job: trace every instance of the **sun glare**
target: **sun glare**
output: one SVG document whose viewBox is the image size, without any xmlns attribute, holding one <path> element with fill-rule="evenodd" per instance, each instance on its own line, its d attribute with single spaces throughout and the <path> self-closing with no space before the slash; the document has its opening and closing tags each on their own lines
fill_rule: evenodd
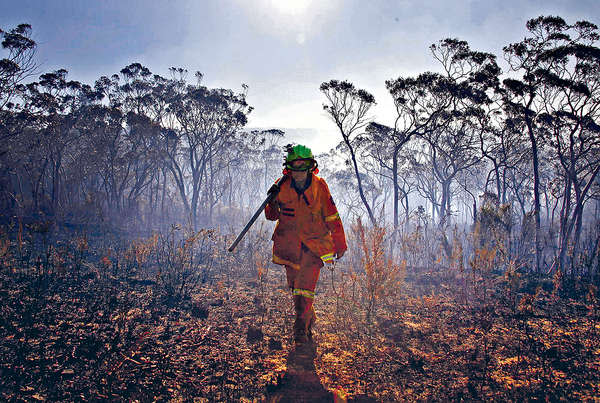
<svg viewBox="0 0 600 403">
<path fill-rule="evenodd" d="M 250 20 L 258 31 L 267 33 L 289 42 L 293 41 L 299 45 L 304 46 L 319 33 L 323 26 L 329 23 L 331 18 L 339 7 L 340 0 L 329 0 L 325 2 L 320 2 L 313 0 L 259 0 L 252 2 L 241 0 L 237 0 L 238 4 L 245 9 Z"/>
</svg>

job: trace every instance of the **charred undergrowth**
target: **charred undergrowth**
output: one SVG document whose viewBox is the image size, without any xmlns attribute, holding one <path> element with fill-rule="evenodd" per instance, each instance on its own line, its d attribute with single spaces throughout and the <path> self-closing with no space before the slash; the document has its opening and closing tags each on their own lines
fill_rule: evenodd
<svg viewBox="0 0 600 403">
<path fill-rule="evenodd" d="M 214 230 L 189 231 L 175 227 L 166 233 L 133 240 L 84 236 L 53 238 L 51 228 L 29 226 L 22 233 L 3 231 L 0 276 L 0 350 L 3 400 L 189 400 L 264 400 L 288 373 L 292 306 L 283 271 L 269 263 L 268 233 L 254 232 L 236 255 L 225 253 L 228 239 Z M 349 232 L 351 248 L 346 259 L 322 270 L 316 298 L 318 321 L 314 370 L 323 386 L 330 391 L 345 390 L 348 396 L 369 396 L 377 400 L 522 400 L 526 399 L 585 400 L 597 394 L 600 341 L 600 320 L 596 286 L 581 279 L 572 284 L 559 276 L 545 277 L 510 268 L 498 273 L 496 254 L 481 248 L 464 267 L 439 264 L 429 267 L 410 266 L 403 261 L 391 260 L 384 247 L 386 231 L 355 225 Z"/>
</svg>

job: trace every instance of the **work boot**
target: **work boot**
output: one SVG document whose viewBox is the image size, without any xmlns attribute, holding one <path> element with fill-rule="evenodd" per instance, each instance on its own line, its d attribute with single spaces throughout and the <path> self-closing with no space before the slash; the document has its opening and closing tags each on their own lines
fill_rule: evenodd
<svg viewBox="0 0 600 403">
<path fill-rule="evenodd" d="M 294 324 L 294 341 L 298 344 L 306 343 L 308 340 L 306 318 L 307 320 L 307 309 L 306 298 L 298 295 L 293 296 L 294 300 L 294 305 L 296 316 Z"/>
<path fill-rule="evenodd" d="M 314 310 L 314 307 L 311 307 L 311 317 L 309 322 L 307 331 L 307 335 L 310 340 L 312 340 L 313 336 L 312 328 L 316 321 L 316 314 Z"/>
<path fill-rule="evenodd" d="M 295 319 L 293 327 L 293 335 L 295 340 L 297 333 L 298 335 L 303 328 L 302 317 L 302 300 L 300 296 L 294 294 L 293 298 L 295 315 Z"/>
<path fill-rule="evenodd" d="M 309 342 L 309 338 L 306 332 L 302 329 L 297 329 L 299 330 L 295 331 L 294 340 L 295 344 L 298 345 L 305 344 Z"/>
</svg>

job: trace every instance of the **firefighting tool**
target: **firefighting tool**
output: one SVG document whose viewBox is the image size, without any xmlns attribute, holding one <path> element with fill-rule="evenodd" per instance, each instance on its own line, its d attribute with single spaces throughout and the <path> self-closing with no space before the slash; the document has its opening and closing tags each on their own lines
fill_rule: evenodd
<svg viewBox="0 0 600 403">
<path fill-rule="evenodd" d="M 264 210 L 266 205 L 275 199 L 278 194 L 280 190 L 280 186 L 288 179 L 289 175 L 283 175 L 267 192 L 267 198 L 265 199 L 235 240 L 228 249 L 229 252 L 232 252 L 245 235 L 250 228 L 254 223 L 258 217 Z"/>
</svg>

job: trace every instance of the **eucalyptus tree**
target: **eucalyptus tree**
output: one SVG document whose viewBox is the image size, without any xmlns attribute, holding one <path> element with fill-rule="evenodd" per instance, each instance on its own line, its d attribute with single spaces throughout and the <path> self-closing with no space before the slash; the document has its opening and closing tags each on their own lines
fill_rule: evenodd
<svg viewBox="0 0 600 403">
<path fill-rule="evenodd" d="M 418 137 L 422 147 L 414 154 L 413 165 L 422 175 L 417 177 L 420 183 L 417 187 L 432 203 L 432 217 L 438 216 L 437 225 L 442 244 L 449 256 L 451 250 L 446 233 L 446 228 L 452 212 L 452 199 L 458 176 L 479 165 L 482 158 L 479 147 L 480 136 L 489 129 L 486 118 L 492 101 L 492 96 L 498 86 L 498 77 L 500 70 L 493 54 L 471 50 L 467 42 L 454 39 L 444 39 L 430 47 L 432 55 L 441 65 L 442 73 L 424 73 L 415 80 L 406 81 L 398 80 L 387 85 L 394 90 L 395 105 L 402 106 L 398 119 L 403 118 L 404 134 L 400 139 L 410 136 Z M 411 92 L 406 91 L 406 84 L 410 84 Z"/>
<path fill-rule="evenodd" d="M 543 101 L 543 111 L 539 114 L 537 123 L 541 134 L 546 138 L 553 157 L 556 157 L 558 173 L 563 185 L 563 195 L 560 213 L 559 255 L 557 261 L 558 268 L 563 269 L 568 248 L 572 247 L 577 250 L 582 231 L 584 207 L 593 184 L 600 171 L 600 50 L 596 45 L 600 37 L 597 26 L 588 22 L 582 21 L 571 26 L 565 25 L 562 31 L 566 40 L 573 41 L 553 50 L 553 57 L 561 58 L 544 71 L 544 91 L 539 94 Z"/>
<path fill-rule="evenodd" d="M 167 148 L 168 165 L 181 197 L 187 215 L 191 217 L 193 224 L 197 226 L 198 209 L 203 187 L 207 187 L 209 199 L 203 201 L 211 206 L 214 201 L 214 173 L 225 167 L 218 162 L 219 155 L 229 153 L 237 132 L 247 123 L 247 115 L 253 109 L 247 104 L 244 93 L 237 94 L 227 89 L 211 89 L 199 84 L 187 85 L 184 91 L 173 99 L 170 108 L 178 126 L 176 130 L 171 130 Z"/>
<path fill-rule="evenodd" d="M 446 78 L 439 74 L 427 72 L 416 77 L 398 78 L 386 81 L 386 87 L 393 99 L 396 111 L 393 127 L 388 127 L 374 123 L 368 128 L 373 140 L 386 145 L 388 149 L 389 160 L 391 160 L 391 166 L 387 166 L 391 173 L 394 193 L 393 214 L 394 230 L 397 231 L 399 222 L 399 204 L 400 196 L 399 175 L 401 152 L 402 148 L 415 136 L 423 135 L 434 130 L 445 121 L 444 113 L 451 103 L 451 98 L 444 89 L 446 85 Z M 385 164 L 384 160 L 380 159 L 381 163 Z"/>
<path fill-rule="evenodd" d="M 0 38 L 2 38 L 2 48 L 5 55 L 0 61 L 0 112 L 6 108 L 10 109 L 15 105 L 11 102 L 23 89 L 22 83 L 36 72 L 37 66 L 35 59 L 37 44 L 31 37 L 32 26 L 28 24 L 21 24 L 7 32 L 0 29 Z"/>
<path fill-rule="evenodd" d="M 63 165 L 68 154 L 78 143 L 82 136 L 82 132 L 78 129 L 78 125 L 85 119 L 85 108 L 99 100 L 100 95 L 88 85 L 75 81 L 67 80 L 67 70 L 61 69 L 53 72 L 42 74 L 39 81 L 27 84 L 27 91 L 23 94 L 24 106 L 39 124 L 36 135 L 39 136 L 39 144 L 43 149 L 45 160 L 44 164 L 47 168 L 50 205 L 52 211 L 56 213 L 59 206 L 65 200 L 62 194 L 62 182 L 65 176 Z"/>
<path fill-rule="evenodd" d="M 236 145 L 230 148 L 229 158 L 224 173 L 226 177 L 227 204 L 230 209 L 247 206 L 251 209 L 255 208 L 257 202 L 271 185 L 282 170 L 282 162 L 284 131 L 277 129 L 243 131 L 237 134 Z M 239 175 L 240 172 L 246 172 L 246 175 Z"/>
<path fill-rule="evenodd" d="M 399 78 L 386 81 L 386 87 L 392 96 L 396 110 L 396 116 L 393 127 L 372 123 L 367 130 L 373 142 L 381 142 L 388 150 L 386 163 L 385 153 L 377 153 L 379 159 L 391 173 L 394 191 L 394 229 L 398 227 L 398 205 L 400 197 L 399 175 L 401 151 L 410 140 L 416 137 L 427 140 L 431 147 L 437 148 L 426 154 L 432 158 L 429 162 L 439 164 L 442 157 L 456 168 L 454 173 L 442 174 L 446 170 L 438 165 L 433 166 L 433 172 L 441 182 L 442 207 L 439 224 L 444 225 L 449 207 L 450 184 L 460 169 L 456 164 L 463 164 L 465 170 L 474 163 L 468 159 L 473 155 L 479 154 L 469 146 L 465 153 L 470 153 L 469 157 L 456 154 L 459 144 L 465 142 L 468 127 L 470 133 L 477 128 L 476 132 L 482 132 L 486 129 L 477 118 L 485 115 L 483 108 L 491 103 L 489 93 L 497 86 L 499 70 L 493 55 L 471 50 L 466 42 L 453 39 L 445 39 L 431 46 L 430 50 L 433 56 L 441 65 L 443 71 L 439 73 L 425 72 L 416 77 Z M 452 151 L 443 148 L 452 145 L 456 148 Z"/>
<path fill-rule="evenodd" d="M 429 151 L 423 159 L 431 168 L 431 173 L 439 185 L 439 218 L 438 225 L 443 230 L 446 226 L 452 213 L 452 187 L 455 183 L 457 176 L 465 171 L 477 166 L 481 160 L 478 147 L 477 129 L 472 128 L 467 122 L 457 121 L 447 125 L 444 129 L 435 130 L 422 138 L 427 142 Z"/>
<path fill-rule="evenodd" d="M 172 102 L 185 91 L 185 81 L 182 75 L 177 76 L 178 70 L 183 74 L 186 70 L 171 68 L 172 78 L 165 78 L 159 75 L 153 75 L 151 102 L 146 105 L 147 109 L 147 113 L 154 125 L 158 125 L 163 128 L 160 132 L 160 142 L 158 148 L 159 155 L 158 168 L 155 173 L 156 179 L 155 206 L 159 204 L 158 198 L 160 197 L 160 213 L 163 223 L 166 214 L 168 191 L 172 176 L 169 166 L 170 162 L 168 148 L 170 140 L 178 127 L 177 120 L 171 108 Z"/>
<path fill-rule="evenodd" d="M 139 213 L 141 212 L 138 205 L 145 195 L 151 211 L 153 210 L 153 183 L 157 181 L 157 174 L 162 164 L 161 135 L 161 127 L 155 123 L 147 116 L 138 114 L 133 112 L 129 112 L 126 117 L 125 136 L 128 144 L 127 163 L 127 169 L 131 174 L 131 180 L 128 186 L 126 198 L 128 207 Z"/>
<path fill-rule="evenodd" d="M 258 161 L 262 167 L 263 190 L 269 188 L 275 178 L 271 177 L 272 173 L 282 168 L 282 156 L 283 146 L 282 141 L 285 134 L 282 130 L 276 129 L 266 129 L 268 130 L 253 131 L 248 139 L 250 143 L 251 148 L 257 152 L 253 153 L 258 157 Z"/>
<path fill-rule="evenodd" d="M 431 204 L 430 214 L 428 216 L 432 222 L 439 221 L 440 212 L 439 193 L 439 184 L 433 173 L 433 167 L 430 161 L 430 155 L 432 151 L 425 141 L 421 140 L 412 144 L 411 148 L 412 152 L 408 157 L 408 162 L 411 175 L 414 179 L 415 190 L 421 197 Z"/>
<path fill-rule="evenodd" d="M 44 125 L 43 118 L 30 114 L 22 112 L 18 114 L 21 118 L 19 123 L 11 122 L 11 125 L 18 124 L 18 136 L 12 136 L 5 140 L 4 145 L 6 151 L 2 156 L 2 166 L 3 182 L 2 191 L 7 205 L 12 209 L 18 209 L 22 214 L 29 207 L 35 211 L 40 211 L 40 201 L 44 200 L 45 184 L 48 167 L 48 158 L 42 143 L 42 138 L 39 134 Z"/>
<path fill-rule="evenodd" d="M 175 80 L 170 80 L 153 73 L 147 68 L 139 63 L 132 63 L 120 70 L 120 74 L 116 74 L 110 77 L 101 77 L 96 83 L 96 89 L 106 95 L 110 106 L 119 110 L 125 118 L 123 128 L 123 140 L 127 141 L 132 153 L 129 165 L 124 168 L 128 175 L 123 178 L 127 181 L 127 203 L 131 206 L 136 205 L 144 195 L 150 208 L 148 216 L 152 220 L 161 192 L 160 188 L 162 175 L 162 192 L 161 213 L 162 215 L 167 184 L 167 169 L 164 159 L 164 140 L 162 126 L 169 126 L 168 106 L 175 95 L 179 83 Z"/>
<path fill-rule="evenodd" d="M 120 107 L 127 115 L 127 135 L 133 152 L 139 150 L 139 154 L 133 159 L 132 172 L 132 181 L 127 198 L 130 205 L 137 204 L 142 193 L 148 193 L 146 197 L 149 205 L 149 221 L 153 220 L 155 205 L 155 198 L 159 195 L 160 175 L 162 167 L 164 186 L 166 182 L 162 149 L 161 124 L 167 113 L 167 99 L 174 94 L 165 94 L 165 85 L 167 80 L 160 76 L 152 73 L 148 68 L 138 63 L 133 63 L 120 70 L 122 84 L 115 89 L 120 96 Z"/>
<path fill-rule="evenodd" d="M 511 78 L 504 80 L 506 109 L 524 122 L 531 150 L 532 161 L 535 231 L 535 268 L 539 272 L 542 257 L 540 209 L 541 203 L 540 147 L 549 144 L 548 134 L 552 133 L 554 148 L 565 158 L 561 163 L 566 172 L 566 187 L 576 186 L 575 194 L 583 195 L 590 174 L 595 175 L 593 167 L 587 175 L 573 174 L 579 157 L 573 157 L 573 153 L 587 155 L 590 141 L 585 141 L 581 150 L 577 151 L 579 136 L 593 138 L 594 106 L 596 96 L 585 81 L 594 79 L 597 70 L 598 48 L 594 45 L 598 38 L 597 26 L 583 20 L 571 25 L 559 17 L 541 16 L 526 23 L 529 34 L 523 41 L 505 46 L 504 51 L 512 71 L 520 75 L 519 79 Z M 561 227 L 561 262 L 567 240 L 583 208 L 582 203 L 576 203 L 571 221 Z M 570 213 L 566 197 L 570 191 L 565 191 L 564 211 Z M 560 139 L 565 132 L 570 134 Z"/>
<path fill-rule="evenodd" d="M 378 225 L 371 206 L 365 194 L 365 187 L 359 169 L 356 141 L 364 128 L 368 125 L 369 121 L 368 113 L 370 109 L 375 103 L 375 98 L 370 93 L 363 89 L 358 89 L 351 83 L 346 81 L 331 80 L 320 85 L 320 90 L 324 95 L 327 101 L 323 108 L 335 124 L 341 134 L 346 150 L 350 155 L 350 161 L 352 165 L 357 183 L 360 198 L 368 214 L 370 221 L 373 226 Z"/>
<path fill-rule="evenodd" d="M 0 55 L 0 195 L 6 205 L 13 205 L 17 202 L 16 198 L 20 192 L 12 189 L 12 178 L 20 176 L 16 168 L 16 161 L 23 157 L 17 152 L 25 143 L 16 137 L 23 134 L 26 130 L 29 115 L 18 102 L 18 97 L 24 90 L 23 82 L 34 74 L 36 70 L 35 56 L 37 44 L 31 37 L 31 26 L 27 24 L 21 24 L 7 31 L 0 29 L 0 39 L 2 39 L 2 48 Z"/>
<path fill-rule="evenodd" d="M 119 95 L 121 107 L 128 112 L 133 112 L 139 115 L 148 115 L 147 111 L 154 102 L 153 95 L 153 89 L 154 85 L 153 80 L 154 76 L 148 68 L 138 63 L 133 63 L 120 70 L 122 84 L 116 88 L 117 94 Z"/>
<path fill-rule="evenodd" d="M 488 130 L 479 132 L 480 153 L 491 165 L 487 173 L 483 192 L 492 192 L 490 183 L 495 185 L 495 192 L 500 203 L 512 202 L 515 198 L 519 198 L 521 206 L 524 206 L 524 200 L 522 196 L 521 186 L 514 186 L 517 174 L 529 170 L 524 166 L 531 160 L 528 146 L 523 143 L 522 135 L 524 128 L 520 121 L 511 118 L 498 111 L 494 111 L 491 116 L 483 116 L 488 122 Z M 529 178 L 528 174 L 518 180 L 519 183 Z M 517 194 L 510 194 L 511 189 L 518 192 Z"/>
<path fill-rule="evenodd" d="M 344 164 L 341 169 L 335 171 L 327 176 L 329 182 L 329 177 L 337 188 L 345 190 L 337 193 L 336 196 L 336 204 L 342 207 L 340 210 L 343 215 L 348 219 L 353 220 L 362 216 L 364 210 L 360 207 L 364 205 L 358 193 L 346 191 L 349 189 L 354 189 L 357 187 L 355 174 L 350 164 Z"/>
<path fill-rule="evenodd" d="M 93 166 L 87 179 L 86 192 L 89 198 L 99 199 L 111 216 L 121 216 L 123 208 L 123 196 L 129 181 L 129 173 L 126 168 L 128 163 L 126 156 L 128 146 L 123 138 L 125 121 L 126 118 L 118 108 L 102 105 L 98 105 L 87 109 L 87 142 L 86 147 L 88 155 L 88 162 Z"/>
<path fill-rule="evenodd" d="M 392 205 L 392 219 L 394 227 L 394 237 L 399 226 L 399 206 L 401 203 L 405 215 L 404 224 L 408 225 L 409 212 L 408 197 L 412 189 L 407 171 L 402 174 L 406 169 L 408 160 L 406 156 L 402 152 L 402 145 L 393 141 L 399 138 L 394 135 L 394 129 L 376 122 L 371 122 L 366 128 L 363 138 L 365 151 L 373 163 L 369 164 L 367 159 L 366 167 L 374 174 L 385 178 L 387 182 L 391 184 L 392 194 L 391 193 Z M 408 138 L 402 144 L 408 142 Z M 408 150 L 405 152 L 412 152 Z"/>
<path fill-rule="evenodd" d="M 393 190 L 393 216 L 394 234 L 397 230 L 399 223 L 399 202 L 401 195 L 399 171 L 402 165 L 400 162 L 402 158 L 401 152 L 404 146 L 415 136 L 423 135 L 434 130 L 446 120 L 443 116 L 451 101 L 444 89 L 446 80 L 442 75 L 428 72 L 422 74 L 415 78 L 410 77 L 406 78 L 400 77 L 396 79 L 386 81 L 386 86 L 394 101 L 396 112 L 393 128 L 373 121 L 367 126 L 366 135 L 371 145 L 371 155 L 386 169 L 390 171 Z"/>
</svg>

